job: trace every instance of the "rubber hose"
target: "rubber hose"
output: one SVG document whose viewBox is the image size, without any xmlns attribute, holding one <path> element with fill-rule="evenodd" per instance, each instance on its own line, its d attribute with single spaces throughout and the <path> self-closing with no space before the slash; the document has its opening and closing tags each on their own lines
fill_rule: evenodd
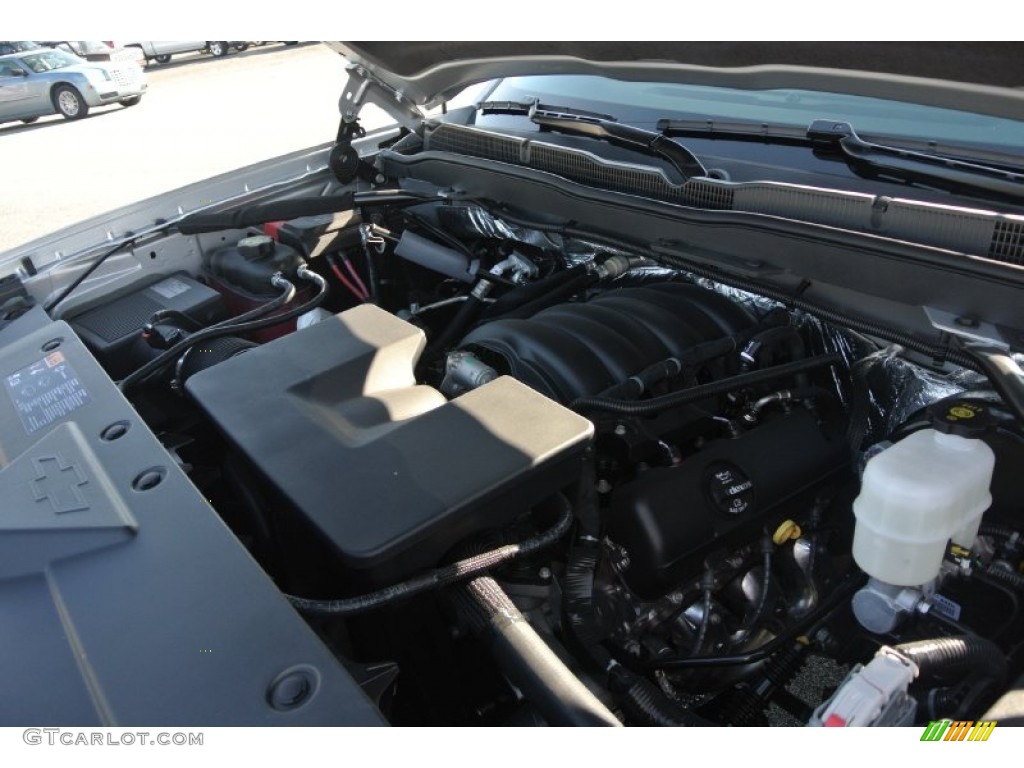
<svg viewBox="0 0 1024 768">
<path fill-rule="evenodd" d="M 547 293 L 539 297 L 503 314 L 500 318 L 496 317 L 489 317 L 487 321 L 499 319 L 526 319 L 549 307 L 560 303 L 583 290 L 598 280 L 596 276 L 586 273 L 576 275 L 571 279 L 557 286 Z"/>
<path fill-rule="evenodd" d="M 733 352 L 737 347 L 738 336 L 727 336 L 707 342 L 703 342 L 684 351 L 677 357 L 668 358 L 655 363 L 624 381 L 616 384 L 598 394 L 599 399 L 634 400 L 660 382 L 679 375 L 685 370 L 698 368 L 707 362 Z"/>
<path fill-rule="evenodd" d="M 1006 539 L 1010 539 L 1014 534 L 1019 537 L 1024 537 L 1024 533 L 1012 527 L 993 523 L 982 523 L 978 533 L 981 535 L 991 535 Z"/>
<path fill-rule="evenodd" d="M 443 354 L 455 342 L 460 339 L 475 321 L 484 305 L 483 301 L 471 293 L 459 308 L 455 316 L 442 332 L 436 338 L 425 351 L 422 357 L 425 362 Z"/>
<path fill-rule="evenodd" d="M 623 695 L 623 707 L 630 719 L 647 725 L 663 727 L 707 727 L 715 724 L 685 709 L 671 700 L 651 682 L 641 677 L 637 677 Z"/>
<path fill-rule="evenodd" d="M 735 376 L 644 401 L 636 402 L 623 401 L 600 398 L 579 398 L 571 404 L 574 410 L 596 410 L 633 415 L 650 415 L 670 408 L 677 407 L 758 384 L 824 367 L 843 363 L 842 355 L 828 354 Z"/>
<path fill-rule="evenodd" d="M 1006 677 L 1008 669 L 1006 659 L 1001 649 L 988 639 L 970 635 L 962 635 L 911 642 L 895 646 L 895 650 L 919 666 L 921 678 L 927 678 L 941 672 L 970 673 L 979 678 L 978 684 L 988 680 L 985 690 L 1002 685 Z M 971 704 L 981 697 L 982 691 L 977 691 L 971 698 Z"/>
<path fill-rule="evenodd" d="M 1024 590 L 1024 575 L 1007 569 L 990 566 L 984 569 L 984 574 L 993 580 L 1017 590 Z"/>
<path fill-rule="evenodd" d="M 496 318 L 542 296 L 586 272 L 586 265 L 579 265 L 566 270 L 554 273 L 534 282 L 509 291 L 498 298 L 488 307 L 485 315 L 486 319 Z"/>
</svg>

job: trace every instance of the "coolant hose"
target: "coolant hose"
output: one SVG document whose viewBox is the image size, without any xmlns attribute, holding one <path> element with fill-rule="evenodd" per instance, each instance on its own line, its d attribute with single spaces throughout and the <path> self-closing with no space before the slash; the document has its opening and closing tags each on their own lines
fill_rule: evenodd
<svg viewBox="0 0 1024 768">
<path fill-rule="evenodd" d="M 969 675 L 972 682 L 969 693 L 952 715 L 958 719 L 969 716 L 972 712 L 987 695 L 1003 685 L 1008 671 L 1006 659 L 1001 649 L 988 639 L 970 635 L 961 635 L 906 643 L 895 646 L 895 650 L 919 666 L 921 678 L 926 678 L 941 672 L 950 672 L 964 676 Z M 954 700 L 947 692 L 943 697 L 942 706 L 952 706 Z"/>
<path fill-rule="evenodd" d="M 486 640 L 495 659 L 505 675 L 539 711 L 548 723 L 554 726 L 620 726 L 620 722 L 562 661 L 533 628 L 500 586 L 490 576 L 480 576 L 458 588 L 453 595 L 460 614 L 466 618 L 474 632 Z"/>
<path fill-rule="evenodd" d="M 1006 658 L 1001 650 L 994 642 L 971 634 L 915 641 L 894 646 L 896 650 L 919 666 L 922 678 L 938 671 L 971 671 L 980 676 L 985 676 L 1001 682 L 1007 674 Z"/>
<path fill-rule="evenodd" d="M 827 354 L 734 376 L 728 378 L 643 401 L 631 402 L 598 397 L 580 398 L 572 403 L 572 409 L 579 411 L 595 410 L 632 415 L 648 415 L 763 383 L 825 367 L 842 364 L 844 358 L 838 354 Z"/>
</svg>

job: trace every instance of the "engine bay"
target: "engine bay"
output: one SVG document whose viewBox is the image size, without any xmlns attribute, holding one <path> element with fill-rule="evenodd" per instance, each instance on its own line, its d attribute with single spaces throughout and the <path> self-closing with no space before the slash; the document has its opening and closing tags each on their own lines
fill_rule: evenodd
<svg viewBox="0 0 1024 768">
<path fill-rule="evenodd" d="M 393 725 L 907 725 L 939 719 L 985 720 L 1005 693 L 1021 686 L 1024 619 L 1021 615 L 1024 427 L 985 374 L 926 357 L 773 297 L 724 283 L 598 235 L 554 225 L 520 201 L 463 200 L 407 178 L 402 185 L 350 193 L 344 216 L 289 198 L 285 207 L 194 217 L 190 234 L 207 232 L 198 269 L 156 275 L 69 311 L 64 318 L 212 508 Z"/>
</svg>

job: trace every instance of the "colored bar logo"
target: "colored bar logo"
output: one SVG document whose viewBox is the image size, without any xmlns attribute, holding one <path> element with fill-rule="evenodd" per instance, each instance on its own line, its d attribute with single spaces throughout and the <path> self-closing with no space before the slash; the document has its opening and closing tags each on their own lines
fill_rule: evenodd
<svg viewBox="0 0 1024 768">
<path fill-rule="evenodd" d="M 959 721 L 941 720 L 930 722 L 921 737 L 920 741 L 987 741 L 998 721 Z"/>
</svg>

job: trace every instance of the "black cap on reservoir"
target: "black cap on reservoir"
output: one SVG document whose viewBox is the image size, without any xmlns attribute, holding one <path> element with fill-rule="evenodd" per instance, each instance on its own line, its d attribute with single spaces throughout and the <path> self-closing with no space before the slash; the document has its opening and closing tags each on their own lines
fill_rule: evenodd
<svg viewBox="0 0 1024 768">
<path fill-rule="evenodd" d="M 979 438 L 992 431 L 998 422 L 987 406 L 979 402 L 965 399 L 952 399 L 934 403 L 928 407 L 928 411 L 932 427 L 938 431 L 967 438 Z"/>
</svg>

